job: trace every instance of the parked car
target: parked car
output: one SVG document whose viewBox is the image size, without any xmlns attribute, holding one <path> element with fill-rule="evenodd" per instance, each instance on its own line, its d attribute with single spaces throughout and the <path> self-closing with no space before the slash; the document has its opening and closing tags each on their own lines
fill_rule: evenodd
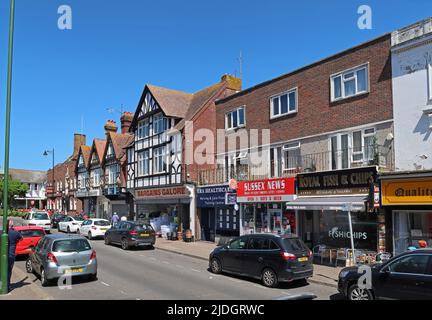
<svg viewBox="0 0 432 320">
<path fill-rule="evenodd" d="M 26 271 L 29 273 L 34 273 L 40 276 L 42 286 L 48 286 L 54 280 L 66 275 L 77 276 L 86 276 L 91 280 L 97 280 L 97 261 L 96 252 L 86 238 L 76 235 L 53 234 L 46 236 L 40 240 L 34 250 L 29 256 L 26 262 Z"/>
<path fill-rule="evenodd" d="M 43 228 L 45 232 L 49 233 L 51 229 L 51 221 L 47 212 L 43 211 L 34 211 L 27 213 L 24 217 L 23 222 L 23 226 L 35 226 Z"/>
<path fill-rule="evenodd" d="M 51 216 L 51 224 L 52 228 L 58 228 L 58 223 L 64 220 L 67 216 L 63 214 L 57 213 L 56 213 Z"/>
<path fill-rule="evenodd" d="M 78 216 L 74 217 L 70 216 L 66 216 L 64 220 L 58 223 L 58 231 L 61 231 L 69 233 L 79 233 L 80 228 L 84 220 L 82 217 Z"/>
<path fill-rule="evenodd" d="M 46 234 L 43 228 L 39 227 L 31 226 L 25 226 L 23 227 L 14 227 L 14 229 L 22 235 L 23 239 L 17 243 L 16 248 L 16 256 L 21 255 L 25 255 L 31 253 L 34 248 L 37 244 L 41 238 L 43 238 Z"/>
<path fill-rule="evenodd" d="M 155 243 L 156 239 L 155 232 L 151 225 L 146 223 L 142 223 L 129 221 L 121 221 L 115 225 L 110 229 L 106 231 L 105 236 L 105 245 L 114 244 L 120 244 L 123 250 L 127 250 L 131 247 L 148 246 L 152 247 Z"/>
<path fill-rule="evenodd" d="M 339 292 L 350 300 L 396 299 L 406 300 L 411 299 L 419 300 L 422 299 L 432 299 L 432 249 L 419 249 L 421 250 L 410 251 L 399 255 L 382 264 L 376 264 L 371 266 L 370 272 L 371 278 L 371 288 L 359 288 L 359 280 L 364 272 L 357 267 L 350 267 L 342 269 L 339 275 L 338 288 Z M 362 277 L 360 283 L 364 284 Z"/>
<path fill-rule="evenodd" d="M 260 234 L 240 236 L 232 240 L 225 245 L 214 249 L 209 256 L 209 265 L 212 272 L 217 274 L 224 272 L 260 279 L 266 287 L 277 287 L 280 282 L 288 282 L 296 280 L 302 280 L 304 281 L 313 275 L 312 253 L 302 240 L 295 236 L 286 235 Z"/>
<path fill-rule="evenodd" d="M 102 237 L 105 235 L 106 231 L 110 229 L 111 225 L 109 221 L 105 219 L 88 219 L 90 220 L 85 220 L 82 224 L 80 230 L 80 234 L 87 237 L 90 240 L 97 237 Z"/>
</svg>

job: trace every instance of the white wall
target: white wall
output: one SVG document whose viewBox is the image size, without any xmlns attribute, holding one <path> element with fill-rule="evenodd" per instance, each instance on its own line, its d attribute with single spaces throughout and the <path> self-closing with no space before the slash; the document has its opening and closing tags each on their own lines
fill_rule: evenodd
<svg viewBox="0 0 432 320">
<path fill-rule="evenodd" d="M 432 79 L 431 70 L 427 65 L 432 64 L 432 43 L 427 44 L 427 40 L 432 40 L 432 35 L 430 35 L 415 46 L 408 47 L 412 42 L 402 45 L 404 50 L 393 49 L 392 59 L 393 79 L 394 130 L 395 148 L 395 165 L 397 171 L 406 170 L 417 170 L 432 169 L 432 130 L 428 128 L 430 123 L 428 117 L 423 111 L 432 108 L 430 81 Z"/>
</svg>

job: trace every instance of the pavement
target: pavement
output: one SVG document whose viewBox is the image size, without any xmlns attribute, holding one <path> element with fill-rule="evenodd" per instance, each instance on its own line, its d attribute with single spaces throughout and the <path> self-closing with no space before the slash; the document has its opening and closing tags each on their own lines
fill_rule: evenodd
<svg viewBox="0 0 432 320">
<path fill-rule="evenodd" d="M 155 246 L 157 249 L 186 256 L 208 261 L 210 252 L 216 247 L 216 244 L 209 242 L 200 241 L 187 243 L 183 241 L 172 241 L 162 238 L 158 238 Z M 319 265 L 315 264 L 314 267 L 314 273 L 313 277 L 309 279 L 310 282 L 335 288 L 337 288 L 338 278 L 339 273 L 342 268 Z"/>
</svg>

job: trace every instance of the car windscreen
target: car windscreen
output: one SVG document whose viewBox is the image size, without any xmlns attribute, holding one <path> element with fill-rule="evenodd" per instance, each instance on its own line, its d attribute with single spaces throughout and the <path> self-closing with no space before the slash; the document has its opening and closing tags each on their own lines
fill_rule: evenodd
<svg viewBox="0 0 432 320">
<path fill-rule="evenodd" d="M 35 215 L 34 213 L 34 218 L 32 219 L 37 220 L 49 220 L 49 218 L 48 214 L 44 213 L 36 213 Z"/>
<path fill-rule="evenodd" d="M 289 252 L 296 252 L 309 250 L 302 240 L 295 238 L 282 238 L 281 240 L 286 251 L 287 250 Z"/>
<path fill-rule="evenodd" d="M 139 232 L 144 231 L 151 232 L 149 231 L 154 231 L 152 227 L 150 226 L 152 225 L 146 224 L 142 224 L 138 225 L 135 225 L 134 230 Z"/>
<path fill-rule="evenodd" d="M 55 252 L 61 253 L 74 252 L 79 252 L 91 250 L 91 247 L 89 243 L 86 239 L 67 239 L 63 240 L 58 240 L 54 242 L 52 251 Z"/>
<path fill-rule="evenodd" d="M 24 237 L 22 238 L 39 237 L 43 237 L 45 234 L 43 230 L 22 230 L 18 232 Z"/>
<path fill-rule="evenodd" d="M 95 221 L 94 224 L 96 226 L 109 226 L 110 224 L 110 222 L 108 221 L 101 220 L 103 221 Z"/>
</svg>

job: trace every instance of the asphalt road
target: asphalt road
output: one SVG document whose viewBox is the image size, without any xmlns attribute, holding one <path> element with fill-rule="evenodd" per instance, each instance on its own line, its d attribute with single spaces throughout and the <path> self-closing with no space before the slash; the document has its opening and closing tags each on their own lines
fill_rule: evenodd
<svg viewBox="0 0 432 320">
<path fill-rule="evenodd" d="M 261 299 L 266 300 L 288 295 L 308 292 L 313 293 L 321 300 L 339 299 L 336 288 L 315 284 L 282 284 L 279 288 L 273 289 L 266 288 L 257 281 L 228 275 L 215 275 L 208 271 L 208 264 L 202 260 L 158 250 L 140 249 L 128 251 L 124 251 L 115 246 L 106 246 L 102 240 L 93 240 L 92 245 L 97 250 L 98 266 L 98 280 L 92 282 L 82 279 L 74 279 L 71 289 L 60 290 L 56 285 L 42 289 L 55 299 L 68 300 L 84 299 L 147 300 L 152 299 L 181 300 L 228 300 L 239 299 L 254 300 Z M 25 272 L 25 261 L 16 261 L 16 266 Z M 42 288 L 39 281 L 34 275 L 30 275 L 30 280 Z"/>
</svg>

